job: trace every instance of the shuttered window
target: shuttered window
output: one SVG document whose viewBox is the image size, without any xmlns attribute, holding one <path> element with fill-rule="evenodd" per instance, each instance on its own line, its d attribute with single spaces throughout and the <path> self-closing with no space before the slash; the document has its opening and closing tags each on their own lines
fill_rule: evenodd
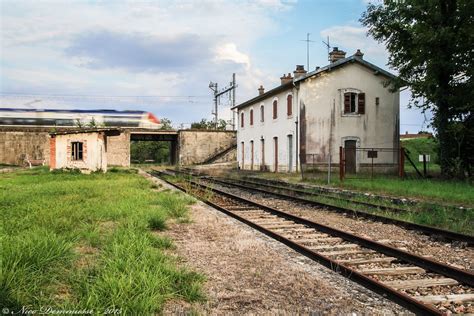
<svg viewBox="0 0 474 316">
<path fill-rule="evenodd" d="M 260 108 L 260 121 L 263 122 L 264 122 L 264 108 L 263 104 Z"/>
<path fill-rule="evenodd" d="M 277 100 L 274 100 L 273 103 L 273 119 L 277 119 L 278 115 L 277 110 L 278 103 L 277 105 Z"/>
<path fill-rule="evenodd" d="M 357 112 L 360 114 L 365 114 L 365 93 L 359 93 L 358 96 L 358 108 Z"/>
<path fill-rule="evenodd" d="M 364 93 L 345 92 L 347 93 L 344 93 L 344 113 L 347 114 L 365 114 L 365 93 Z"/>
<path fill-rule="evenodd" d="M 292 116 L 292 95 L 288 95 L 287 98 L 287 116 Z"/>
<path fill-rule="evenodd" d="M 241 125 L 241 128 L 245 127 L 244 126 L 244 114 L 242 111 L 241 116 L 241 123 L 240 121 Z"/>
<path fill-rule="evenodd" d="M 253 125 L 253 109 L 251 109 L 250 112 L 250 125 Z"/>
</svg>

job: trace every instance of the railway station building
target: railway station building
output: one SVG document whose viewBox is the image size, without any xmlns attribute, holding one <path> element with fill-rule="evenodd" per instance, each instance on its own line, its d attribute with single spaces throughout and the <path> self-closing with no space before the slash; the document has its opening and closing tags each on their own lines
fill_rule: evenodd
<svg viewBox="0 0 474 316">
<path fill-rule="evenodd" d="M 280 85 L 266 92 L 262 86 L 258 89 L 259 95 L 234 107 L 238 114 L 237 147 L 237 157 L 240 170 L 265 170 L 279 172 L 295 172 L 311 159 L 314 164 L 323 168 L 328 166 L 329 159 L 335 164 L 339 164 L 340 146 L 344 152 L 346 172 L 358 172 L 369 166 L 372 161 L 361 148 L 372 148 L 387 149 L 379 151 L 375 163 L 388 169 L 393 168 L 399 158 L 399 91 L 391 92 L 390 87 L 385 84 L 394 75 L 365 60 L 359 49 L 354 55 L 347 57 L 345 52 L 335 48 L 329 55 L 330 63 L 326 66 L 308 72 L 299 64 L 291 75 L 291 72 L 282 76 Z"/>
</svg>

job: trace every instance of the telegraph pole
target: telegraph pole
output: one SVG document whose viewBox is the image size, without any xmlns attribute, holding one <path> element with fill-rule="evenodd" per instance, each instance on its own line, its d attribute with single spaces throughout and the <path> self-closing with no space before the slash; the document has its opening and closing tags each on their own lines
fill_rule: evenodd
<svg viewBox="0 0 474 316">
<path fill-rule="evenodd" d="M 218 88 L 218 84 L 216 83 L 210 82 L 209 87 L 213 92 L 214 98 L 214 109 L 212 113 L 214 115 L 214 119 L 215 129 L 217 129 L 218 125 L 218 105 L 220 96 L 221 96 L 227 93 L 230 93 L 231 103 L 230 101 L 231 107 L 235 107 L 235 91 L 237 86 L 236 84 L 235 73 L 233 73 L 232 80 L 228 86 L 219 91 Z M 232 129 L 235 130 L 235 112 L 236 111 L 232 110 Z"/>
</svg>

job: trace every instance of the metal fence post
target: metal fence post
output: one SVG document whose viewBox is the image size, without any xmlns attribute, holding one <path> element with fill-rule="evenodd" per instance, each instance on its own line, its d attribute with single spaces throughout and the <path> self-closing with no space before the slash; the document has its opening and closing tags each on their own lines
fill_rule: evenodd
<svg viewBox="0 0 474 316">
<path fill-rule="evenodd" d="M 405 155 L 404 148 L 402 147 L 400 147 L 400 152 L 399 157 L 400 155 L 399 164 L 399 177 L 403 178 L 404 176 L 404 171 Z"/>
</svg>

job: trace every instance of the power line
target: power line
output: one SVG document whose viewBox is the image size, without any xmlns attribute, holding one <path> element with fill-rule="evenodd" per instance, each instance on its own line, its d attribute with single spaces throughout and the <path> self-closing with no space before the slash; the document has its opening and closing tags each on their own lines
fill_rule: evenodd
<svg viewBox="0 0 474 316">
<path fill-rule="evenodd" d="M 37 96 L 46 97 L 76 97 L 97 98 L 208 98 L 208 95 L 97 95 L 75 94 L 71 95 L 65 94 L 31 94 L 0 92 L 0 96 L 17 97 L 33 97 Z"/>
</svg>

